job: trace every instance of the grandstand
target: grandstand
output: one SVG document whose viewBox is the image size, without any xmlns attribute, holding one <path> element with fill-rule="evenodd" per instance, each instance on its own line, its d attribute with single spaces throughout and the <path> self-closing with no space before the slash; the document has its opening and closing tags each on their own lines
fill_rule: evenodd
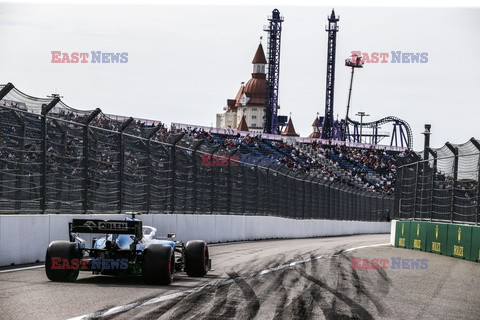
<svg viewBox="0 0 480 320">
<path fill-rule="evenodd" d="M 175 124 L 169 129 L 159 121 L 136 119 L 102 113 L 100 109 L 84 111 L 71 108 L 57 97 L 37 98 L 28 96 L 9 84 L 0 87 L 0 146 L 0 211 L 8 213 L 22 212 L 43 213 L 115 213 L 135 210 L 143 212 L 214 213 L 266 215 L 300 218 L 317 218 L 367 220 L 384 220 L 393 209 L 393 196 L 395 189 L 396 163 L 398 159 L 414 158 L 414 153 L 394 147 L 370 146 L 356 143 L 261 134 L 252 136 L 249 132 Z M 232 157 L 248 155 L 250 160 L 234 166 L 201 166 L 201 154 Z"/>
<path fill-rule="evenodd" d="M 355 187 L 369 189 L 375 192 L 385 193 L 389 195 L 393 194 L 396 168 L 395 163 L 399 160 L 413 161 L 418 156 L 408 150 L 394 147 L 385 146 L 360 144 L 318 139 L 312 139 L 308 142 L 296 141 L 283 141 L 282 136 L 274 135 L 256 134 L 252 136 L 248 133 L 230 130 L 226 131 L 215 130 L 197 126 L 174 123 L 172 126 L 178 130 L 212 145 L 217 144 L 229 150 L 237 150 L 242 153 L 248 153 L 255 156 L 273 159 L 280 165 L 284 165 L 296 171 L 298 170 L 315 175 L 318 178 L 331 181 L 338 181 Z"/>
</svg>

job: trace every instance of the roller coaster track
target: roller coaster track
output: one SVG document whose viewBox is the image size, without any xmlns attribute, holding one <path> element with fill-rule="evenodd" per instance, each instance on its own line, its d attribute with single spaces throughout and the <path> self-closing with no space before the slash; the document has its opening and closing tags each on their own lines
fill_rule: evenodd
<svg viewBox="0 0 480 320">
<path fill-rule="evenodd" d="M 392 135 L 392 144 L 393 142 L 393 137 L 396 133 L 396 126 L 400 126 L 400 133 L 403 133 L 401 126 L 406 133 L 406 141 L 407 147 L 411 149 L 413 145 L 413 136 L 411 128 L 409 124 L 405 121 L 399 118 L 393 116 L 389 116 L 379 120 L 368 122 L 361 123 L 357 121 L 353 120 L 348 117 L 347 120 L 347 124 L 351 124 L 355 126 L 361 126 L 369 128 L 378 128 L 378 126 L 388 123 L 393 123 L 394 127 Z M 402 136 L 399 137 L 402 139 Z"/>
</svg>

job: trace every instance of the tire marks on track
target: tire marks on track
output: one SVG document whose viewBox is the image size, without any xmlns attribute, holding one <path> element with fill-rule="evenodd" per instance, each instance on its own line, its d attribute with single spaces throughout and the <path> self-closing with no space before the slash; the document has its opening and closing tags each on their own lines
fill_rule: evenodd
<svg viewBox="0 0 480 320">
<path fill-rule="evenodd" d="M 259 267 L 254 263 L 248 266 L 239 265 L 224 271 L 228 278 L 221 280 L 215 280 L 201 287 L 169 295 L 150 298 L 149 300 L 137 301 L 123 307 L 118 307 L 88 315 L 84 319 L 202 319 L 304 319 L 374 319 L 373 315 L 366 309 L 371 303 L 381 313 L 383 307 L 375 295 L 371 294 L 362 284 L 364 275 L 359 275 L 351 267 L 351 260 L 340 250 L 333 254 L 316 256 L 315 251 L 308 251 L 309 258 L 293 260 L 258 272 L 246 273 Z M 388 285 L 388 279 L 384 273 L 369 282 L 375 282 L 380 279 Z M 285 258 L 277 256 L 270 259 L 270 266 Z M 243 270 L 241 275 L 235 270 Z"/>
<path fill-rule="evenodd" d="M 243 308 L 239 314 L 239 319 L 253 319 L 259 311 L 260 307 L 260 303 L 257 296 L 255 292 L 250 285 L 233 270 L 226 272 L 231 279 L 234 279 L 235 283 L 240 289 L 243 295 L 243 299 L 242 300 L 246 302 L 246 306 Z M 255 278 L 253 281 L 255 282 Z"/>
<path fill-rule="evenodd" d="M 328 292 L 340 301 L 345 303 L 350 309 L 354 318 L 359 319 L 373 319 L 373 317 L 367 309 L 348 296 L 346 293 L 338 291 L 327 284 L 326 281 L 317 278 L 307 273 L 303 270 L 295 269 L 301 276 L 320 287 L 322 289 Z M 336 319 L 337 314 L 335 304 L 331 304 L 332 308 L 331 310 L 324 310 L 324 313 L 327 319 Z M 332 313 L 335 317 L 331 318 Z"/>
</svg>

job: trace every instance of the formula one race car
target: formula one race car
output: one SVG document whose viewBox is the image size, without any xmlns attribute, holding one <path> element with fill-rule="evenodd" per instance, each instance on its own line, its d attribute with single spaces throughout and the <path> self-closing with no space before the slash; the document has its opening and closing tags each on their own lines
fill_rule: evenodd
<svg viewBox="0 0 480 320">
<path fill-rule="evenodd" d="M 199 240 L 188 241 L 185 245 L 179 241 L 174 241 L 175 234 L 170 234 L 165 238 L 161 239 L 155 238 L 156 228 L 148 226 L 142 226 L 142 222 L 133 216 L 120 220 L 73 219 L 69 226 L 70 241 L 54 241 L 50 243 L 46 251 L 45 268 L 48 279 L 61 282 L 75 281 L 80 271 L 91 271 L 95 274 L 110 275 L 141 275 L 147 284 L 169 285 L 173 280 L 175 271 L 185 271 L 190 277 L 203 277 L 210 268 L 211 263 L 206 242 Z M 104 237 L 97 239 L 93 238 L 91 248 L 86 248 L 86 241 L 79 237 L 78 233 L 104 234 Z"/>
</svg>

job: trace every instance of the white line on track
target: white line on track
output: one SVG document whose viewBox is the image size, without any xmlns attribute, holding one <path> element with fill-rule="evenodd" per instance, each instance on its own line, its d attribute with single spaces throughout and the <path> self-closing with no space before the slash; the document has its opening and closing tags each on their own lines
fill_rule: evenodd
<svg viewBox="0 0 480 320">
<path fill-rule="evenodd" d="M 389 243 L 382 243 L 384 244 L 379 244 L 371 245 L 361 246 L 357 247 L 344 250 L 343 252 L 348 252 L 353 251 L 359 249 L 361 249 L 370 247 L 387 246 L 392 245 Z"/>
<path fill-rule="evenodd" d="M 18 268 L 3 270 L 0 271 L 0 273 L 5 273 L 19 271 L 32 269 L 41 268 L 45 266 L 43 265 L 37 265 L 39 266 L 34 266 Z"/>
<path fill-rule="evenodd" d="M 272 272 L 289 268 L 300 264 L 304 264 L 312 261 L 321 259 L 333 255 L 321 255 L 316 257 L 294 261 L 289 263 L 287 263 L 271 268 L 262 270 L 262 271 L 232 279 L 228 279 L 207 284 L 206 285 L 179 292 L 163 295 L 144 301 L 136 302 L 121 306 L 114 307 L 101 312 L 97 312 L 68 319 L 69 320 L 86 320 L 94 318 L 113 315 L 128 311 L 134 308 L 152 304 L 177 298 L 184 297 L 193 293 L 199 292 L 205 289 L 219 287 L 233 283 L 237 279 L 246 280 L 257 276 L 261 276 Z M 348 252 L 365 248 L 383 246 L 390 246 L 390 243 L 385 243 L 381 244 L 377 244 L 355 247 L 344 250 L 341 252 Z"/>
</svg>

